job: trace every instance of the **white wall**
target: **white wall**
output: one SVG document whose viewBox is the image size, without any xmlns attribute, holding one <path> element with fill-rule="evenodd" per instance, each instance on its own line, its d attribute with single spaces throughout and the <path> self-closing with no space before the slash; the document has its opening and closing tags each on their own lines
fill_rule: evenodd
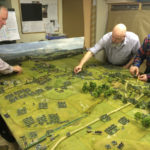
<svg viewBox="0 0 150 150">
<path fill-rule="evenodd" d="M 108 3 L 107 5 L 106 0 L 97 0 L 97 16 L 96 21 L 97 19 L 96 26 L 96 42 L 105 34 L 106 30 L 107 21 L 108 15 Z"/>
<path fill-rule="evenodd" d="M 106 29 L 108 14 L 108 3 L 107 5 L 106 0 L 97 0 L 97 9 L 96 24 L 96 42 L 98 42 L 101 37 L 106 33 Z M 104 51 L 105 50 L 101 51 L 98 53 L 97 54 L 95 57 L 96 59 L 103 63 L 105 62 L 105 58 Z"/>
<path fill-rule="evenodd" d="M 16 13 L 17 21 L 19 30 L 20 38 L 22 39 L 16 41 L 19 42 L 30 42 L 42 40 L 47 40 L 45 39 L 45 35 L 44 31 L 43 33 L 29 33 L 23 34 L 22 31 L 21 19 L 19 0 L 11 0 L 12 9 L 13 8 L 14 8 Z M 62 0 L 58 0 L 58 13 L 60 28 L 61 28 L 60 31 L 62 34 Z"/>
<path fill-rule="evenodd" d="M 102 34 L 103 36 L 106 30 L 107 17 L 108 13 L 108 8 L 107 4 L 105 0 L 97 0 L 97 16 L 96 20 L 97 18 L 96 27 L 96 43 L 100 38 L 101 36 L 102 38 Z M 22 31 L 21 19 L 20 12 L 19 0 L 10 0 L 11 1 L 12 8 L 14 8 L 16 13 L 17 20 L 19 31 L 19 32 L 21 39 L 16 42 L 29 42 L 34 41 L 45 40 L 45 33 L 31 33 L 23 34 Z M 63 15 L 62 10 L 62 0 L 58 0 L 58 12 L 60 13 L 58 13 L 60 28 L 60 32 L 63 33 L 63 26 L 62 28 L 63 24 L 62 15 Z M 8 0 L 6 0 L 8 1 L 10 1 Z"/>
</svg>

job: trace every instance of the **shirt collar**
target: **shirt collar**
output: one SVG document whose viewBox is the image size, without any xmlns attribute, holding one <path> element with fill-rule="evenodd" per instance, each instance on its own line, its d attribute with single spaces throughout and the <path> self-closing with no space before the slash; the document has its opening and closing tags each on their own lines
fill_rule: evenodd
<svg viewBox="0 0 150 150">
<path fill-rule="evenodd" d="M 126 35 L 125 38 L 121 45 L 122 46 L 126 45 L 127 41 Z M 112 35 L 110 36 L 111 42 L 112 45 Z"/>
<path fill-rule="evenodd" d="M 122 45 L 126 45 L 127 41 L 127 40 L 126 36 L 122 44 Z"/>
</svg>

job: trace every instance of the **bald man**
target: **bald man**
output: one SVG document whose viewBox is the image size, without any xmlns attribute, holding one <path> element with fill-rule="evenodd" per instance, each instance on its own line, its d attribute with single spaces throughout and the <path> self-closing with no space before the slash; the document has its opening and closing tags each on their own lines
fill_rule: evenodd
<svg viewBox="0 0 150 150">
<path fill-rule="evenodd" d="M 113 31 L 106 34 L 96 43 L 94 47 L 88 49 L 88 51 L 81 60 L 79 64 L 74 68 L 74 72 L 78 74 L 81 70 L 82 71 L 83 66 L 92 56 L 96 56 L 103 48 L 105 51 L 105 52 L 107 60 L 110 64 L 122 66 L 125 68 L 129 68 L 132 63 L 133 63 L 134 59 L 133 57 L 135 56 L 140 46 L 140 42 L 138 37 L 135 33 L 129 32 L 127 32 L 126 26 L 123 24 L 116 24 L 118 25 L 114 26 Z"/>
<path fill-rule="evenodd" d="M 19 66 L 11 66 L 5 62 L 1 59 L 0 60 L 0 73 L 4 74 L 8 74 L 14 72 L 18 72 L 18 73 L 22 72 L 22 68 Z M 7 8 L 6 8 L 2 6 L 0 8 L 0 29 L 4 26 L 2 25 L 6 25 L 6 21 L 8 16 L 8 12 Z"/>
</svg>

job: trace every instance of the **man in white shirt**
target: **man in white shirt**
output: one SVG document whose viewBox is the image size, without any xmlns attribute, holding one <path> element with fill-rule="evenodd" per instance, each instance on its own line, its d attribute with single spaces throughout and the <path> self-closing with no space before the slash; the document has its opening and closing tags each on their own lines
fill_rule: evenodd
<svg viewBox="0 0 150 150">
<path fill-rule="evenodd" d="M 0 135 L 3 137 L 0 137 L 1 143 L 3 145 L 0 145 L 0 149 L 3 149 L 3 147 L 5 148 L 6 146 L 6 148 L 10 147 L 8 143 L 9 142 L 15 142 L 15 140 L 10 131 L 5 122 L 1 116 L 0 114 Z M 8 74 L 14 72 L 18 72 L 18 73 L 22 72 L 22 68 L 19 66 L 11 66 L 5 62 L 1 59 L 0 60 L 0 73 L 4 74 Z M 8 12 L 7 8 L 6 8 L 2 6 L 0 6 L 0 28 L 1 30 L 2 26 L 6 24 L 6 21 L 8 16 Z M 8 141 L 3 140 L 5 139 Z"/>
<path fill-rule="evenodd" d="M 0 73 L 4 74 L 8 74 L 14 72 L 18 72 L 18 73 L 22 72 L 22 68 L 21 67 L 17 65 L 18 66 L 11 66 L 5 62 L 1 59 L 0 60 Z M 7 8 L 6 8 L 2 6 L 0 8 L 0 30 L 4 24 L 5 25 L 6 25 L 6 21 L 8 16 L 8 12 Z"/>
<path fill-rule="evenodd" d="M 127 32 L 126 26 L 123 24 L 117 24 L 113 29 L 113 31 L 106 34 L 96 43 L 94 47 L 88 49 L 88 51 L 81 60 L 79 64 L 74 68 L 74 72 L 77 73 L 81 71 L 84 64 L 94 55 L 96 56 L 97 52 L 101 51 L 103 48 L 105 51 L 108 62 L 114 65 L 117 65 L 122 66 L 125 68 L 129 68 L 132 63 L 133 63 L 134 57 L 138 50 L 140 46 L 140 42 L 138 37 L 135 33 L 131 32 Z"/>
</svg>

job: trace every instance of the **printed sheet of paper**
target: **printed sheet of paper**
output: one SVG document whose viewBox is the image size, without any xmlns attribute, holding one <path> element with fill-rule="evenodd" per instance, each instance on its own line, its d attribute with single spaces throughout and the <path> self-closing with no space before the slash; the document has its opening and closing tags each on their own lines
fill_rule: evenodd
<svg viewBox="0 0 150 150">
<path fill-rule="evenodd" d="M 16 19 L 15 11 L 8 11 L 8 18 L 6 22 L 6 26 L 5 24 L 0 31 L 0 41 L 4 41 L 19 40 L 20 38 L 20 36 L 18 31 L 18 27 Z"/>
</svg>

